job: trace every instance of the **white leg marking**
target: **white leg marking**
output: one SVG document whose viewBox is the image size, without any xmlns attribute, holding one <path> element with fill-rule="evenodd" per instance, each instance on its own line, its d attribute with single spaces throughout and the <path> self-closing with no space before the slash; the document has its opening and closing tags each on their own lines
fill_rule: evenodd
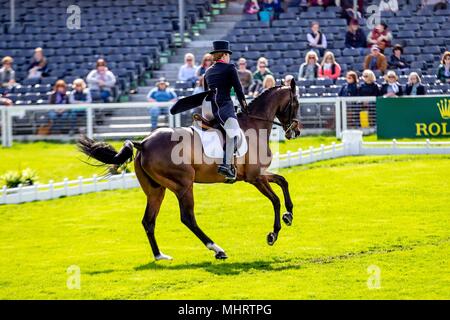
<svg viewBox="0 0 450 320">
<path fill-rule="evenodd" d="M 170 256 L 166 255 L 161 252 L 160 253 L 160 254 L 156 256 L 155 255 L 155 260 L 159 261 L 160 260 L 172 260 L 174 259 Z"/>
<path fill-rule="evenodd" d="M 215 252 L 215 253 L 224 252 L 224 250 L 214 243 L 209 243 L 211 244 L 207 244 L 207 248 L 210 250 L 216 251 Z"/>
</svg>

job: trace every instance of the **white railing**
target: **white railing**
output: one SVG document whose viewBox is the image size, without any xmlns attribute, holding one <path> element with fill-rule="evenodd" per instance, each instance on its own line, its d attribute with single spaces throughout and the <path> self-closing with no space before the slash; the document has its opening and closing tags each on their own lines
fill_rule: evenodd
<svg viewBox="0 0 450 320">
<path fill-rule="evenodd" d="M 311 147 L 305 150 L 301 149 L 294 152 L 289 151 L 284 154 L 275 153 L 273 159 L 270 169 L 285 168 L 313 163 L 319 161 L 338 158 L 347 156 L 372 155 L 395 155 L 410 154 L 414 155 L 435 154 L 450 154 L 450 141 L 438 141 L 432 142 L 428 140 L 421 142 L 399 142 L 395 140 L 388 142 L 365 142 L 361 140 L 341 143 L 333 143 L 327 146 L 323 145 L 317 148 Z M 62 182 L 55 183 L 51 181 L 47 184 L 39 184 L 31 186 L 8 189 L 4 186 L 1 190 L 0 199 L 0 205 L 5 204 L 13 204 L 54 199 L 108 190 L 127 189 L 138 187 L 139 184 L 134 173 L 123 174 L 112 176 L 107 179 L 100 178 L 94 175 L 92 178 L 87 178 L 79 177 L 78 179 L 70 181 L 66 179 Z"/>
</svg>

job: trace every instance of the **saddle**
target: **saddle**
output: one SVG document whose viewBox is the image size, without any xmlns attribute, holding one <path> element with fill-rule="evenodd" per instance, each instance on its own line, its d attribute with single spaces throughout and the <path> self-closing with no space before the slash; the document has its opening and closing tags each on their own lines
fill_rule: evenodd
<svg viewBox="0 0 450 320">
<path fill-rule="evenodd" d="M 201 131 L 207 131 L 212 129 L 216 129 L 220 131 L 220 132 L 224 134 L 225 132 L 223 128 L 216 119 L 208 120 L 201 115 L 202 114 L 194 113 L 192 116 L 193 121 L 197 123 L 193 123 L 203 130 Z"/>
</svg>

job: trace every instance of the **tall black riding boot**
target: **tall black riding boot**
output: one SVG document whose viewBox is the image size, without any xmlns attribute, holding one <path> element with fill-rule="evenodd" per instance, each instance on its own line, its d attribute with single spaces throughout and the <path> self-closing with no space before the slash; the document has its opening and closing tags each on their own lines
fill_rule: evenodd
<svg viewBox="0 0 450 320">
<path fill-rule="evenodd" d="M 235 149 L 237 145 L 237 138 L 229 138 L 228 135 L 226 138 L 226 142 L 224 150 L 224 154 L 223 163 L 219 165 L 218 170 L 218 172 L 226 177 L 226 181 L 227 183 L 231 183 L 235 182 L 236 178 L 236 171 L 233 162 Z"/>
</svg>

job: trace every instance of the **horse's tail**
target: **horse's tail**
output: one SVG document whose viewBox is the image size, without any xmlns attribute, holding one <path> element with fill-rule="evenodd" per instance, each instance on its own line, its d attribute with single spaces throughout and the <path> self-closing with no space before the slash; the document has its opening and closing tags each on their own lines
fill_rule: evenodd
<svg viewBox="0 0 450 320">
<path fill-rule="evenodd" d="M 95 159 L 104 164 L 108 165 L 108 164 L 121 166 L 133 158 L 133 146 L 138 150 L 142 150 L 142 144 L 139 142 L 133 142 L 129 140 L 126 140 L 122 148 L 117 152 L 114 147 L 109 144 L 105 142 L 96 141 L 85 136 L 82 136 L 78 141 L 77 145 L 79 150 L 90 158 Z"/>
</svg>

